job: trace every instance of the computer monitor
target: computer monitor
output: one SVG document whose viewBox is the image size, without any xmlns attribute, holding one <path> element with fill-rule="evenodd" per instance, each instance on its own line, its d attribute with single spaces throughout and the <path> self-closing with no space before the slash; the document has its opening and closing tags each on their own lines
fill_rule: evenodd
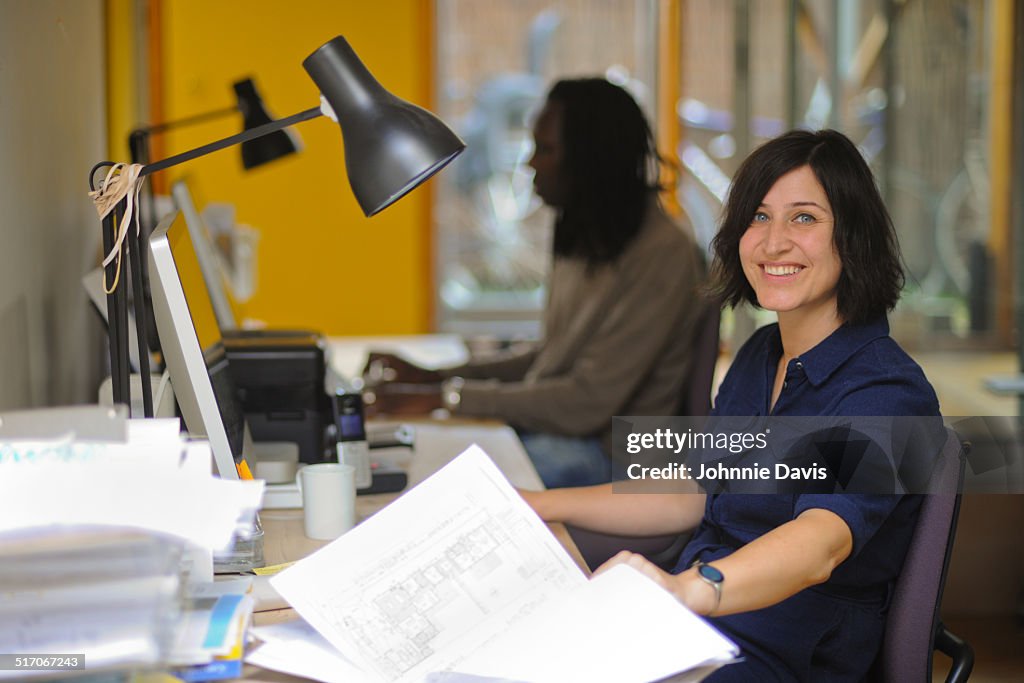
<svg viewBox="0 0 1024 683">
<path fill-rule="evenodd" d="M 223 331 L 234 330 L 238 327 L 237 320 L 232 304 L 220 259 L 207 227 L 198 210 L 191 192 L 185 181 L 179 180 L 173 184 L 171 192 L 175 206 L 183 214 L 200 269 L 217 322 Z"/>
<path fill-rule="evenodd" d="M 189 229 L 182 212 L 174 211 L 162 219 L 150 238 L 149 268 L 154 316 L 167 369 L 186 426 L 192 434 L 206 436 L 209 440 L 218 472 L 222 478 L 237 478 L 236 462 L 241 461 L 248 436 L 243 413 L 232 381 L 219 325 L 207 290 Z"/>
</svg>

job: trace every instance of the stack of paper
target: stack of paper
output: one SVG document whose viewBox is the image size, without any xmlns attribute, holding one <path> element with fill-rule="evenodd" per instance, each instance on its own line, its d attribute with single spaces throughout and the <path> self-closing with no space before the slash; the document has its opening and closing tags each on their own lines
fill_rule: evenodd
<svg viewBox="0 0 1024 683">
<path fill-rule="evenodd" d="M 131 421 L 123 439 L 112 442 L 76 439 L 75 434 L 41 440 L 13 440 L 8 429 L 0 443 L 0 653 L 84 653 L 85 669 L 91 671 L 167 662 L 174 645 L 186 583 L 212 578 L 212 551 L 230 546 L 236 535 L 251 530 L 264 485 L 257 481 L 225 481 L 212 477 L 209 444 L 182 442 L 176 420 Z M 235 619 L 216 652 L 202 655 L 204 660 L 240 647 L 252 605 L 241 601 L 234 613 L 246 615 L 243 620 Z M 0 672 L 0 677 L 53 676 L 54 670 Z"/>
<path fill-rule="evenodd" d="M 0 545 L 0 652 L 18 654 L 43 653 L 82 654 L 82 667 L 89 671 L 150 665 L 161 662 L 169 647 L 179 609 L 182 586 L 179 548 L 149 534 L 105 529 L 75 529 L 70 527 L 41 534 L 7 534 Z M 18 679 L 35 675 L 53 677 L 54 671 L 0 670 L 0 679 Z"/>
<path fill-rule="evenodd" d="M 658 586 L 630 568 L 618 567 L 589 582 L 549 531 L 479 448 L 472 447 L 449 465 L 354 530 L 273 578 L 270 582 L 307 622 L 253 630 L 266 643 L 248 657 L 252 663 L 326 681 L 422 681 L 443 672 L 452 681 L 454 674 L 534 682 L 572 680 L 629 682 L 654 681 L 682 671 L 709 670 L 735 658 L 738 649 Z M 310 637 L 310 628 L 322 637 Z"/>
<path fill-rule="evenodd" d="M 125 525 L 171 535 L 212 550 L 229 546 L 235 533 L 251 530 L 264 485 L 262 481 L 227 481 L 212 477 L 209 445 L 204 442 L 184 443 L 179 436 L 177 420 L 149 420 L 145 426 L 131 425 L 132 438 L 123 443 L 78 442 L 72 433 L 61 440 L 0 442 L 0 533 L 11 530 L 69 524 Z"/>
</svg>

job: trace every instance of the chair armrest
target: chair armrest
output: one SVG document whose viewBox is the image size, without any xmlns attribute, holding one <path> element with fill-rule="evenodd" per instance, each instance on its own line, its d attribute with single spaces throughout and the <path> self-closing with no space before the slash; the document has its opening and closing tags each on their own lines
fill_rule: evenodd
<svg viewBox="0 0 1024 683">
<path fill-rule="evenodd" d="M 952 661 L 952 666 L 946 679 L 947 683 L 963 683 L 967 681 L 974 664 L 974 652 L 970 644 L 947 629 L 943 624 L 939 623 L 934 641 L 935 649 L 950 657 Z"/>
<path fill-rule="evenodd" d="M 594 570 L 621 550 L 628 550 L 642 555 L 666 572 L 674 566 L 691 535 L 687 533 L 648 537 L 623 536 L 590 531 L 566 525 L 570 536 L 589 567 Z"/>
</svg>

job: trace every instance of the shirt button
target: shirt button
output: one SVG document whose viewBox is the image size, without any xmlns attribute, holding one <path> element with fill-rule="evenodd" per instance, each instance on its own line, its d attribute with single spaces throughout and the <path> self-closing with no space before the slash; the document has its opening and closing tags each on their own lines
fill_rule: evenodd
<svg viewBox="0 0 1024 683">
<path fill-rule="evenodd" d="M 783 386 L 783 388 L 787 388 L 788 386 L 788 381 L 784 381 Z"/>
<path fill-rule="evenodd" d="M 797 361 L 795 365 L 796 365 L 797 368 L 801 369 L 803 368 L 803 364 L 801 361 Z"/>
</svg>

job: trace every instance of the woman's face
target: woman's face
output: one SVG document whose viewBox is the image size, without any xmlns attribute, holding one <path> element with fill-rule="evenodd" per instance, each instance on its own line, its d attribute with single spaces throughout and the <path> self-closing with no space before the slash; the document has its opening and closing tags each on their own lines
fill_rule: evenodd
<svg viewBox="0 0 1024 683">
<path fill-rule="evenodd" d="M 535 173 L 533 182 L 536 193 L 547 205 L 559 208 L 564 206 L 567 192 L 563 169 L 562 114 L 561 105 L 548 103 L 542 109 L 536 120 L 533 131 L 535 151 L 529 162 Z"/>
<path fill-rule="evenodd" d="M 841 261 L 833 243 L 834 217 L 826 193 L 809 166 L 802 166 L 780 177 L 766 194 L 739 244 L 740 259 L 745 275 L 753 288 L 762 307 L 779 313 L 780 321 L 795 315 L 822 314 L 837 318 L 837 286 L 842 268 Z"/>
</svg>

